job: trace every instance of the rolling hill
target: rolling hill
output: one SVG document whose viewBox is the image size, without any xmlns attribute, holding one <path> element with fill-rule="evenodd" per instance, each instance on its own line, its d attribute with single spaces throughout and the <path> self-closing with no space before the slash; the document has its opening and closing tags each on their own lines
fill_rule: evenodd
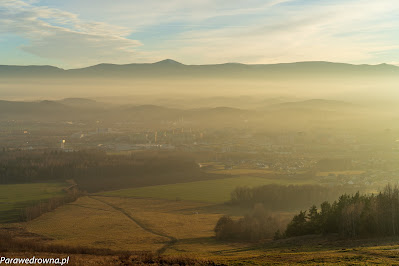
<svg viewBox="0 0 399 266">
<path fill-rule="evenodd" d="M 133 64 L 118 65 L 116 64 L 100 64 L 83 68 L 66 70 L 50 66 L 16 66 L 0 65 L 0 78 L 23 78 L 27 77 L 56 78 L 91 78 L 95 77 L 122 78 L 167 77 L 210 77 L 273 78 L 319 76 L 367 76 L 371 75 L 380 76 L 390 76 L 399 74 L 399 67 L 392 65 L 385 64 L 375 65 L 356 65 L 340 63 L 322 62 L 303 62 L 291 63 L 250 65 L 235 63 L 230 63 L 211 65 L 185 65 L 170 59 L 168 59 L 155 63 Z"/>
<path fill-rule="evenodd" d="M 181 109 L 171 108 L 155 105 L 109 105 L 89 99 L 79 98 L 69 98 L 57 101 L 51 101 L 47 100 L 41 101 L 0 101 L 0 120 L 25 120 L 29 119 L 54 121 L 55 120 L 91 120 L 126 121 L 152 121 L 157 122 L 165 120 L 168 121 L 178 120 L 182 118 L 196 120 L 196 121 L 220 119 L 226 119 L 230 121 L 235 121 L 237 117 L 248 113 L 249 111 L 236 108 L 223 107 L 190 109 Z"/>
</svg>

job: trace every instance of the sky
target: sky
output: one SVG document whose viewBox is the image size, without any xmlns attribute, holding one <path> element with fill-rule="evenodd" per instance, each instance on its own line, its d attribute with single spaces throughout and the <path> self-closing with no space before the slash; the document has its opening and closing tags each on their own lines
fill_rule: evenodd
<svg viewBox="0 0 399 266">
<path fill-rule="evenodd" d="M 0 65 L 52 65 L 67 69 L 83 67 L 101 63 L 127 64 L 132 63 L 150 63 L 169 58 L 185 64 L 215 64 L 231 62 L 251 64 L 266 64 L 305 61 L 326 61 L 359 64 L 376 64 L 385 63 L 399 65 L 399 0 L 245 0 L 140 0 L 0 0 Z"/>
</svg>

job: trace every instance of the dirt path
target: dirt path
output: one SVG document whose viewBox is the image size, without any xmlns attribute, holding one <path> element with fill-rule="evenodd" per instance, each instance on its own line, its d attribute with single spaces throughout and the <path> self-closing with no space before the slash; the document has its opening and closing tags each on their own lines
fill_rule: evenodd
<svg viewBox="0 0 399 266">
<path fill-rule="evenodd" d="M 169 248 L 177 242 L 177 238 L 158 232 L 157 232 L 150 228 L 135 218 L 133 217 L 123 209 L 97 197 L 91 196 L 88 197 L 90 198 L 99 201 L 122 213 L 123 214 L 129 219 L 135 223 L 144 230 L 152 234 L 163 237 L 168 238 L 169 240 L 164 246 L 157 250 L 157 254 L 162 254 Z"/>
</svg>

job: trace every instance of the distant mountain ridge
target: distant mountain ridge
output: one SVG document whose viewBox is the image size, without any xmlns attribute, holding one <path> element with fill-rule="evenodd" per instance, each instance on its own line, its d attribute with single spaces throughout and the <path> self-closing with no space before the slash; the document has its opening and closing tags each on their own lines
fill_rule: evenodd
<svg viewBox="0 0 399 266">
<path fill-rule="evenodd" d="M 342 107 L 349 106 L 349 107 L 353 106 L 352 104 L 342 101 L 333 100 L 319 99 L 311 99 L 307 100 L 301 101 L 288 102 L 284 102 L 276 105 L 274 106 L 283 107 L 305 107 L 309 108 L 320 107 Z"/>
<path fill-rule="evenodd" d="M 140 120 L 176 120 L 182 117 L 189 119 L 200 120 L 210 120 L 225 119 L 233 121 L 240 117 L 255 116 L 262 114 L 271 114 L 276 115 L 280 113 L 289 111 L 293 114 L 298 110 L 307 110 L 312 112 L 318 110 L 323 110 L 326 108 L 337 111 L 344 110 L 349 107 L 357 108 L 356 106 L 349 103 L 339 101 L 322 99 L 311 99 L 302 101 L 290 102 L 285 102 L 278 104 L 270 104 L 261 109 L 244 109 L 225 106 L 221 106 L 194 108 L 173 108 L 164 106 L 147 104 L 140 104 L 108 105 L 91 99 L 81 98 L 68 98 L 60 100 L 52 101 L 48 100 L 36 101 L 10 101 L 0 100 L 0 121 L 6 119 L 27 119 L 72 120 L 78 118 L 84 120 L 102 119 L 109 120 L 129 120 L 133 119 Z"/>
<path fill-rule="evenodd" d="M 354 76 L 359 75 L 364 76 L 375 75 L 379 76 L 382 75 L 395 76 L 399 75 L 399 66 L 385 64 L 373 65 L 357 65 L 342 63 L 335 63 L 319 61 L 290 63 L 268 64 L 249 64 L 231 63 L 207 65 L 186 65 L 171 59 L 166 59 L 161 61 L 153 63 L 137 63 L 120 65 L 116 64 L 107 64 L 105 63 L 87 67 L 67 70 L 51 66 L 16 66 L 0 65 L 0 78 L 10 78 L 15 77 L 22 78 L 26 77 L 67 78 L 80 78 L 84 77 L 93 78 L 113 78 L 135 78 L 158 77 L 223 77 L 262 78 L 268 78 L 290 76 Z"/>
<path fill-rule="evenodd" d="M 48 100 L 36 101 L 12 101 L 0 100 L 0 121 L 4 119 L 19 119 L 55 120 L 67 120 L 79 118 L 83 120 L 104 119 L 120 119 L 124 120 L 129 119 L 147 120 L 178 119 L 184 116 L 185 117 L 200 119 L 219 116 L 234 118 L 238 114 L 244 114 L 249 111 L 236 108 L 226 107 L 205 108 L 191 109 L 180 109 L 148 104 L 136 105 L 104 106 L 104 104 L 90 99 L 82 98 L 67 98 L 62 100 L 52 101 Z"/>
</svg>

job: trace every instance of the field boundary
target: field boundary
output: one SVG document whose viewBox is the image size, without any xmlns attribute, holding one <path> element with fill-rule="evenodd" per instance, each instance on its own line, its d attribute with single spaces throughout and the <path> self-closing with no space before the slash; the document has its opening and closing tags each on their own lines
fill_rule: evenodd
<svg viewBox="0 0 399 266">
<path fill-rule="evenodd" d="M 163 254 L 164 252 L 178 241 L 175 237 L 164 234 L 156 231 L 148 227 L 125 211 L 124 209 L 114 205 L 104 200 L 97 198 L 102 196 L 87 196 L 90 198 L 101 202 L 120 212 L 126 216 L 129 219 L 135 223 L 141 228 L 146 231 L 152 234 L 163 237 L 168 238 L 169 240 L 164 246 L 159 249 L 155 252 L 159 255 Z"/>
</svg>

